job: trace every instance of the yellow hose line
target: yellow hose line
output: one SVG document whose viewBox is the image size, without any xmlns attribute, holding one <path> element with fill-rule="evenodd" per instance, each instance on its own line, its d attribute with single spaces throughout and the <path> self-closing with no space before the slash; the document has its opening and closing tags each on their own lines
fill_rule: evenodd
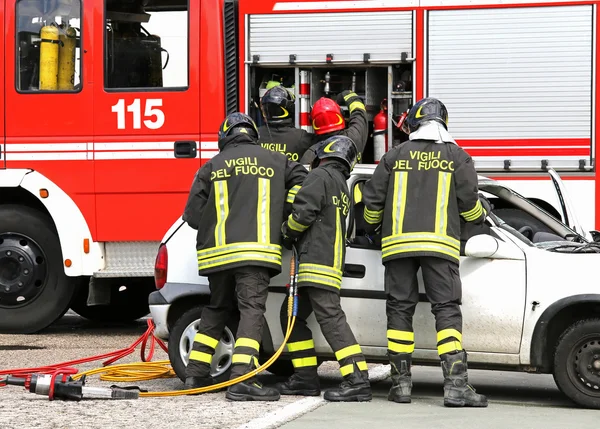
<svg viewBox="0 0 600 429">
<path fill-rule="evenodd" d="M 127 382 L 144 381 L 162 378 L 172 378 L 176 376 L 168 360 L 163 361 L 149 362 L 142 362 L 114 365 L 99 368 L 79 373 L 71 377 L 75 380 L 77 380 L 84 376 L 101 374 L 100 380 L 116 382 Z M 204 387 L 193 389 L 171 391 L 149 392 L 141 392 L 139 397 L 165 397 L 191 395 L 218 390 L 238 383 L 246 380 L 265 370 L 277 360 L 281 354 L 292 332 L 296 317 L 294 316 L 288 316 L 286 334 L 283 342 L 275 354 L 266 362 L 258 368 L 235 379 Z"/>
</svg>

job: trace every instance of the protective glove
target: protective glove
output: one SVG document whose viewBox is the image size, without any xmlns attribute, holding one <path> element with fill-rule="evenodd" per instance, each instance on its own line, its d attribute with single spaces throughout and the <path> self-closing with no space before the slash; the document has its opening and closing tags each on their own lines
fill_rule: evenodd
<svg viewBox="0 0 600 429">
<path fill-rule="evenodd" d="M 362 108 L 364 111 L 365 107 L 361 98 L 353 91 L 345 90 L 337 95 L 336 102 L 341 106 L 345 105 L 349 107 L 350 113 L 357 108 Z M 359 102 L 355 104 L 355 102 Z"/>
<path fill-rule="evenodd" d="M 479 200 L 481 203 L 486 213 L 486 217 L 491 213 L 492 209 L 491 203 L 489 201 L 483 194 L 479 193 L 478 196 L 479 196 Z"/>
<path fill-rule="evenodd" d="M 283 247 L 287 249 L 288 250 L 292 250 L 293 245 L 296 241 L 296 239 L 287 235 L 287 220 L 283 222 L 281 226 L 282 242 Z"/>
</svg>

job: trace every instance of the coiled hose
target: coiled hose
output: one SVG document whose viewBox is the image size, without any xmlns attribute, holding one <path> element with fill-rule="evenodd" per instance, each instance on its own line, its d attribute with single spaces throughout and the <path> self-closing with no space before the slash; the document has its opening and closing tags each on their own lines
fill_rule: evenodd
<svg viewBox="0 0 600 429">
<path fill-rule="evenodd" d="M 246 380 L 265 370 L 279 358 L 290 336 L 294 326 L 298 308 L 297 283 L 298 253 L 294 245 L 290 262 L 290 282 L 288 296 L 288 316 L 286 332 L 282 344 L 273 356 L 265 363 L 252 371 L 234 379 L 204 387 L 184 390 L 153 392 L 140 392 L 140 397 L 166 397 L 190 395 L 209 392 L 222 389 Z M 123 382 L 145 381 L 160 378 L 171 378 L 174 374 L 169 361 L 146 362 L 113 365 L 82 372 L 72 376 L 75 381 L 84 376 L 101 374 L 100 379 L 104 381 Z"/>
</svg>

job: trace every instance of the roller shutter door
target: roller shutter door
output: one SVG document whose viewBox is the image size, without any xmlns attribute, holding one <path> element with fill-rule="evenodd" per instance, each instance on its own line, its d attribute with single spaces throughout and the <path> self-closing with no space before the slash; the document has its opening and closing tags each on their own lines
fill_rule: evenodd
<svg viewBox="0 0 600 429">
<path fill-rule="evenodd" d="M 593 22 L 591 5 L 529 8 L 438 11 L 429 11 L 427 75 L 429 95 L 440 98 L 448 107 L 452 134 L 476 155 L 486 156 L 488 160 L 479 160 L 479 166 L 497 166 L 506 159 L 512 159 L 514 168 L 531 169 L 540 168 L 540 158 L 549 160 L 549 166 L 575 170 L 585 158 L 589 167 L 591 139 L 592 95 L 592 38 Z"/>
<path fill-rule="evenodd" d="M 339 61 L 361 63 L 365 53 L 369 53 L 372 61 L 391 60 L 400 60 L 402 52 L 407 52 L 408 58 L 412 57 L 412 11 L 401 12 L 278 14 L 251 15 L 249 19 L 249 62 L 255 54 L 260 56 L 260 63 L 288 63 L 290 54 L 295 54 L 297 63 L 325 62 L 326 54 L 333 54 L 335 62 Z"/>
</svg>

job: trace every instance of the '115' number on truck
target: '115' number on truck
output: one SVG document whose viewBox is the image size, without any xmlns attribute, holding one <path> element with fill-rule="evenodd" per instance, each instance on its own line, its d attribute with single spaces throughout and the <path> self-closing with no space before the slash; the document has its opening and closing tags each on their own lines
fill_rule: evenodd
<svg viewBox="0 0 600 429">
<path fill-rule="evenodd" d="M 117 129 L 126 129 L 126 111 L 132 114 L 133 120 L 133 129 L 142 129 L 141 101 L 140 99 L 136 99 L 129 105 L 125 107 L 125 99 L 119 99 L 119 101 L 111 107 L 112 112 L 117 113 Z M 155 118 L 153 119 L 146 119 L 142 122 L 146 128 L 154 130 L 160 128 L 164 125 L 165 119 L 164 113 L 160 108 L 162 105 L 162 99 L 147 99 L 145 101 L 144 118 Z"/>
</svg>

